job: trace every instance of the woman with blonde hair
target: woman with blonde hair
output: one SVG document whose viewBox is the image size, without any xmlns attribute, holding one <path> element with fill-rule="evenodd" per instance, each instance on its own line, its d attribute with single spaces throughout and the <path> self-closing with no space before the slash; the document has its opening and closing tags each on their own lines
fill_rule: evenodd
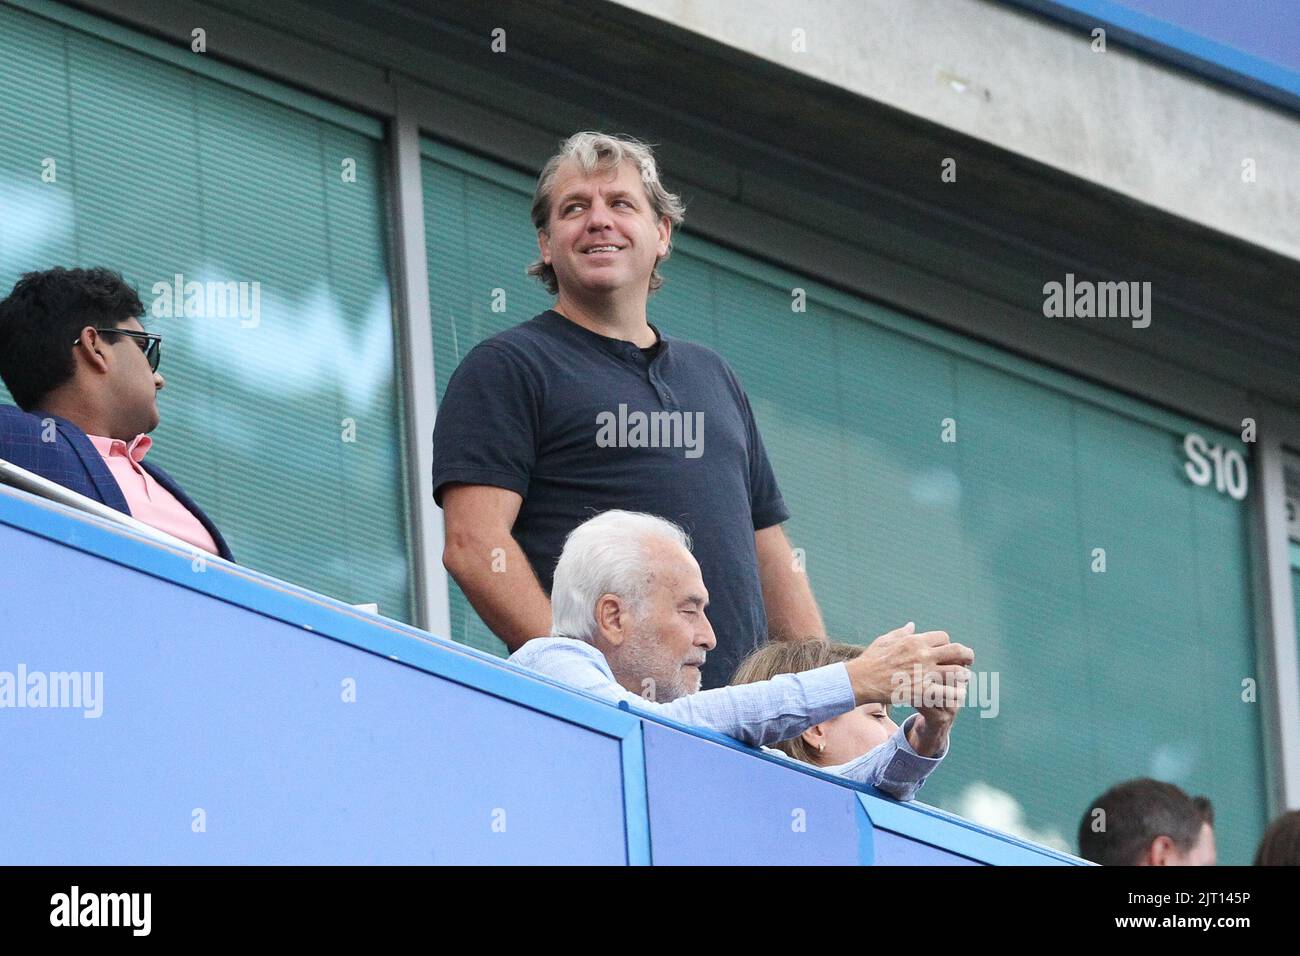
<svg viewBox="0 0 1300 956">
<path fill-rule="evenodd" d="M 910 801 L 947 752 L 949 732 L 964 693 L 964 683 L 951 688 L 932 688 L 932 699 L 920 702 L 939 706 L 922 706 L 899 727 L 891 718 L 885 705 L 870 702 L 808 729 L 798 736 L 763 750 L 806 763 L 822 771 L 871 785 L 897 799 Z M 862 646 L 809 639 L 772 642 L 758 648 L 742 662 L 729 683 L 742 684 L 768 680 L 780 674 L 801 672 L 855 658 L 864 651 Z"/>
</svg>

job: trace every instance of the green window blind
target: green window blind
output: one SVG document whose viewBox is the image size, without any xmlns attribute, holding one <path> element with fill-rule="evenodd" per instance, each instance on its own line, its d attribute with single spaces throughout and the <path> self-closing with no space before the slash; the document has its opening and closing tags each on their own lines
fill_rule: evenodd
<svg viewBox="0 0 1300 956">
<path fill-rule="evenodd" d="M 1292 565 L 1291 579 L 1293 590 L 1293 609 L 1296 615 L 1297 652 L 1300 657 L 1300 546 L 1293 541 L 1290 546 Z"/>
<path fill-rule="evenodd" d="M 422 181 L 437 393 L 440 404 L 449 378 L 467 351 L 480 341 L 521 322 L 550 307 L 553 301 L 538 282 L 525 274 L 525 267 L 537 258 L 536 239 L 528 221 L 531 195 L 524 176 L 511 176 L 512 188 L 504 188 L 497 177 L 507 175 L 494 166 L 478 163 L 473 158 L 430 141 L 422 142 Z M 504 657 L 507 648 L 476 615 L 462 591 L 449 576 L 451 638 Z"/>
<path fill-rule="evenodd" d="M 678 237 L 664 288 L 650 300 L 650 319 L 668 332 L 714 347 L 745 382 L 792 517 L 787 529 L 805 562 L 832 636 L 860 643 L 913 619 L 922 629 L 941 628 L 975 649 L 986 692 L 957 719 L 951 754 L 923 791 L 924 801 L 1073 852 L 1077 825 L 1091 801 L 1119 780 L 1151 774 L 1213 799 L 1220 859 L 1247 863 L 1266 821 L 1259 705 L 1241 701 L 1242 681 L 1255 673 L 1245 505 L 1193 483 L 1183 473 L 1182 436 L 1193 429 L 1215 444 L 1247 453 L 1235 437 L 1156 410 L 685 235 Z M 549 306 L 551 300 L 522 271 L 537 253 L 528 214 L 533 180 L 429 142 L 424 177 L 437 375 L 441 387 L 472 344 Z M 458 592 L 453 595 L 454 637 L 481 647 L 498 646 Z M 792 311 L 792 288 L 806 289 L 807 311 Z M 491 311 L 493 288 L 506 290 L 506 311 Z"/>
<path fill-rule="evenodd" d="M 6 293 L 21 272 L 59 265 L 104 265 L 122 271 L 146 305 L 145 325 L 164 335 L 162 417 L 153 453 L 219 525 L 241 563 L 351 602 L 378 601 L 382 613 L 410 621 L 411 599 L 393 327 L 387 268 L 380 124 L 288 93 L 279 101 L 269 84 L 105 26 L 117 42 L 10 7 L 0 7 L 0 285 Z M 171 287 L 179 273 L 187 283 L 244 283 L 243 311 L 203 296 L 203 314 L 164 316 L 162 283 Z M 54 159 L 55 181 L 42 181 L 44 159 Z M 347 181 L 345 161 L 355 164 L 355 181 Z M 97 22 L 66 11 L 80 25 Z"/>
</svg>

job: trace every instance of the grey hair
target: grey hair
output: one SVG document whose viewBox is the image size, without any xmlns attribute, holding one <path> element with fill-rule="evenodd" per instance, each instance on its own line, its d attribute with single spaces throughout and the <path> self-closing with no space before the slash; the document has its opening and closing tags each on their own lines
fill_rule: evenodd
<svg viewBox="0 0 1300 956">
<path fill-rule="evenodd" d="M 690 538 L 677 524 L 654 515 L 620 510 L 609 510 L 589 519 L 570 532 L 566 539 L 554 573 L 551 594 L 553 636 L 574 638 L 594 643 L 597 632 L 596 604 L 604 594 L 614 594 L 639 607 L 648 593 L 655 569 L 649 563 L 646 545 L 648 539 L 659 538 L 691 548 Z"/>
<path fill-rule="evenodd" d="M 583 131 L 571 135 L 561 146 L 560 151 L 549 159 L 540 173 L 531 208 L 531 217 L 535 229 L 548 233 L 555 177 L 559 166 L 567 160 L 573 159 L 588 176 L 597 171 L 614 172 L 625 162 L 631 162 L 638 170 L 657 222 L 666 215 L 675 229 L 684 221 L 685 207 L 679 196 L 666 190 L 660 180 L 657 164 L 652 149 L 648 144 L 631 137 L 592 131 Z M 526 273 L 539 279 L 551 295 L 558 294 L 558 283 L 553 267 L 540 259 L 527 266 Z M 657 261 L 650 278 L 649 291 L 653 292 L 662 286 L 663 280 L 657 265 L 671 254 L 671 239 L 668 251 Z"/>
</svg>

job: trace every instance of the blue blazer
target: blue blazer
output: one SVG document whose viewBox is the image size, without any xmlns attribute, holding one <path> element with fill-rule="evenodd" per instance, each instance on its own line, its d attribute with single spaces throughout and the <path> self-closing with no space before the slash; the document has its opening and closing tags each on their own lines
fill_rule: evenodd
<svg viewBox="0 0 1300 956">
<path fill-rule="evenodd" d="M 63 418 L 43 413 L 31 414 L 9 405 L 0 405 L 0 458 L 128 515 L 132 514 L 121 490 L 99 453 L 82 430 Z M 185 493 L 165 471 L 146 460 L 141 462 L 142 467 L 196 517 L 213 538 L 223 559 L 234 560 L 229 547 L 212 521 Z M 48 418 L 56 424 L 55 441 L 42 441 L 43 421 Z"/>
</svg>

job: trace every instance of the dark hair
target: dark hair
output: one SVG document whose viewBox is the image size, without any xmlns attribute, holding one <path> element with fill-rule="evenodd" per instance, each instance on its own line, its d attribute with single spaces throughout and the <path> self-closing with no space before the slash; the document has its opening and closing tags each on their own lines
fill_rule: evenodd
<svg viewBox="0 0 1300 956">
<path fill-rule="evenodd" d="M 1267 829 L 1262 839 L 1253 862 L 1255 866 L 1300 865 L 1300 810 L 1291 810 L 1278 817 Z"/>
<path fill-rule="evenodd" d="M 1156 837 L 1167 835 L 1181 852 L 1188 852 L 1198 841 L 1203 823 L 1213 825 L 1214 817 L 1211 802 L 1203 796 L 1191 797 L 1175 785 L 1148 778 L 1139 778 L 1118 784 L 1107 791 L 1088 808 L 1079 824 L 1078 839 L 1080 856 L 1100 865 L 1134 865 Z M 1104 811 L 1104 828 L 1099 832 L 1093 828 L 1094 812 L 1098 809 Z"/>
<path fill-rule="evenodd" d="M 73 344 L 81 330 L 88 326 L 116 326 L 145 312 L 139 296 L 119 274 L 105 268 L 71 269 L 57 267 L 43 271 L 22 274 L 11 292 L 0 304 L 0 375 L 19 407 L 30 412 L 53 390 L 70 379 L 74 371 Z"/>
</svg>

